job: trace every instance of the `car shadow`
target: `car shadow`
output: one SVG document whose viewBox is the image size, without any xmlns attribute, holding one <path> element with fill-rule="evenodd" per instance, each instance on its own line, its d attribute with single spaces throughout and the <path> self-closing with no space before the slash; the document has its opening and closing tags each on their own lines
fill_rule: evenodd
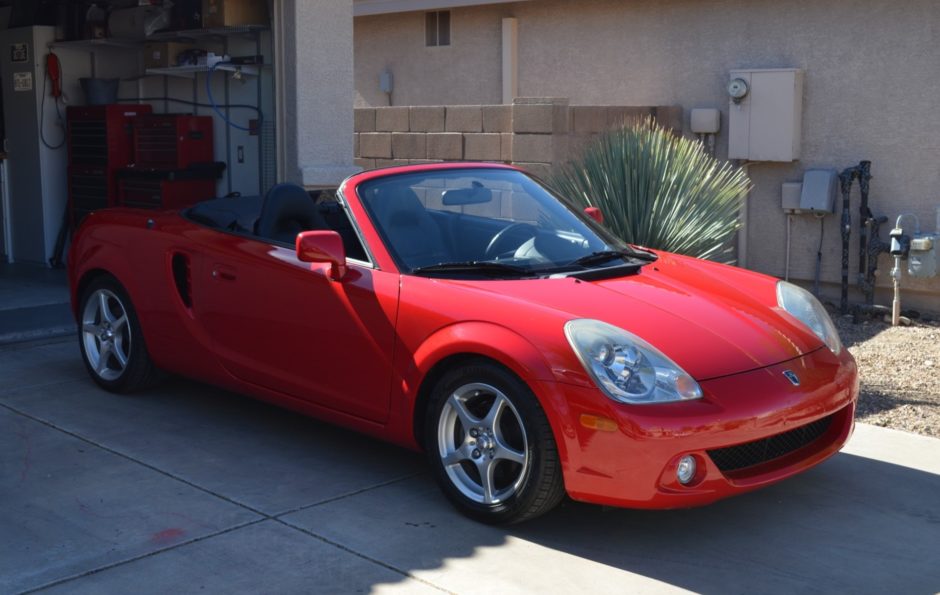
<svg viewBox="0 0 940 595">
<path fill-rule="evenodd" d="M 665 511 L 616 510 L 572 503 L 543 520 L 514 529 L 515 536 L 605 565 L 701 593 L 792 593 L 798 591 L 868 593 L 880 592 L 933 593 L 940 587 L 940 568 L 936 563 L 936 552 L 940 551 L 940 510 L 936 505 L 940 487 L 940 475 L 843 453 L 811 471 L 767 489 L 697 509 Z"/>
<path fill-rule="evenodd" d="M 286 518 L 287 522 L 317 533 L 348 548 L 452 592 L 464 592 L 475 584 L 484 590 L 614 593 L 661 590 L 666 586 L 702 593 L 935 593 L 940 585 L 940 565 L 936 565 L 936 552 L 940 550 L 940 513 L 936 506 L 936 494 L 940 492 L 940 475 L 847 454 L 840 454 L 819 467 L 776 486 L 700 508 L 665 511 L 614 509 L 570 501 L 543 517 L 509 528 L 484 526 L 464 518 L 448 506 L 429 479 L 387 487 L 380 492 Z M 335 521 L 343 515 L 352 515 L 353 524 Z"/>
</svg>

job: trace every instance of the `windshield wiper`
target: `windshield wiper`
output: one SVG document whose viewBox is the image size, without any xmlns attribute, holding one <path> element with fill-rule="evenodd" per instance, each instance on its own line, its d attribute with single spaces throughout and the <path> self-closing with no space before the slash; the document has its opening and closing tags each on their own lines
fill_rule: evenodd
<svg viewBox="0 0 940 595">
<path fill-rule="evenodd" d="M 604 250 L 597 251 L 579 258 L 571 262 L 570 265 L 588 266 L 605 262 L 618 258 L 626 257 L 649 262 L 654 262 L 657 258 L 655 254 L 636 251 L 634 250 Z"/>
<path fill-rule="evenodd" d="M 467 261 L 461 262 L 440 263 L 416 268 L 411 271 L 416 274 L 441 273 L 463 273 L 480 274 L 489 276 L 526 277 L 536 276 L 535 272 L 527 268 L 489 261 Z"/>
</svg>

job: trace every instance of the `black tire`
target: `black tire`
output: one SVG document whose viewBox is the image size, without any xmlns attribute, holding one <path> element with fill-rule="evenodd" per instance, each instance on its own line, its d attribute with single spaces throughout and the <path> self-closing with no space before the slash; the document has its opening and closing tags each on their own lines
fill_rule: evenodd
<svg viewBox="0 0 940 595">
<path fill-rule="evenodd" d="M 130 393 L 154 386 L 162 378 L 162 374 L 154 365 L 149 355 L 134 307 L 126 291 L 118 281 L 110 276 L 101 276 L 90 283 L 82 293 L 78 312 L 79 318 L 78 327 L 79 343 L 83 361 L 91 378 L 104 389 L 118 393 Z M 113 320 L 103 319 L 101 312 L 104 307 Z M 106 305 L 102 305 L 102 295 Z M 101 354 L 105 354 L 103 364 Z M 120 322 L 122 315 L 125 322 Z"/>
<path fill-rule="evenodd" d="M 557 448 L 549 422 L 537 399 L 527 385 L 511 372 L 489 360 L 482 359 L 469 362 L 444 374 L 431 393 L 424 426 L 425 448 L 434 477 L 447 498 L 466 516 L 487 524 L 510 524 L 532 519 L 547 512 L 560 503 L 566 494 Z M 462 419 L 455 402 L 463 404 L 463 414 L 472 414 Z M 483 481 L 484 470 L 492 469 L 487 482 Z M 524 451 L 524 463 L 515 459 Z M 463 420 L 469 420 L 470 428 L 466 428 Z M 514 459 L 503 458 L 510 454 Z"/>
</svg>

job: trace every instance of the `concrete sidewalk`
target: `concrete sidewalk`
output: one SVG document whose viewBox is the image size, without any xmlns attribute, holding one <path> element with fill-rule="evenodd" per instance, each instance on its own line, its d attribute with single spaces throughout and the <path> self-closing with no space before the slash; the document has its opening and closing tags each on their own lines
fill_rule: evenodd
<svg viewBox="0 0 940 595">
<path fill-rule="evenodd" d="M 141 395 L 121 397 L 101 391 L 86 377 L 74 340 L 0 347 L 0 593 L 40 590 L 75 593 L 258 592 L 446 592 L 657 593 L 687 590 L 708 593 L 936 593 L 940 588 L 940 440 L 861 425 L 846 451 L 816 469 L 777 486 L 700 509 L 660 512 L 616 510 L 571 503 L 536 521 L 507 529 L 478 525 L 456 514 L 430 481 L 420 456 L 223 391 L 177 379 Z"/>
</svg>

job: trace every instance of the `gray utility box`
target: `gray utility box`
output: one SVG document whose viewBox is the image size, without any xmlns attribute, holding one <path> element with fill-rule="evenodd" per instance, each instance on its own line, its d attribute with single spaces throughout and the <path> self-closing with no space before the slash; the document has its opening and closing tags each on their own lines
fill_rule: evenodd
<svg viewBox="0 0 940 595">
<path fill-rule="evenodd" d="M 746 92 L 743 96 L 729 101 L 728 127 L 729 131 L 729 158 L 756 161 L 790 162 L 800 159 L 803 82 L 804 74 L 802 69 L 744 69 L 731 71 L 729 81 L 742 80 L 746 86 Z"/>
<path fill-rule="evenodd" d="M 810 169 L 805 171 L 801 189 L 800 206 L 801 211 L 809 211 L 814 213 L 829 214 L 834 212 L 835 203 L 838 186 L 838 174 L 836 170 L 830 169 Z"/>
<path fill-rule="evenodd" d="M 913 277 L 932 277 L 937 275 L 937 261 L 938 243 L 940 243 L 940 235 L 936 234 L 919 234 L 912 237 L 908 261 L 908 273 Z"/>
</svg>

